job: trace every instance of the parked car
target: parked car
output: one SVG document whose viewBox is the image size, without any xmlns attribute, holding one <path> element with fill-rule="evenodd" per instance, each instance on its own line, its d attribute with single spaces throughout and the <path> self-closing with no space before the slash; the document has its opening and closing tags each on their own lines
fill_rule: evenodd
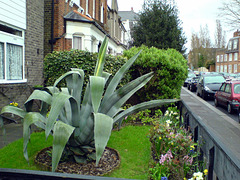
<svg viewBox="0 0 240 180">
<path fill-rule="evenodd" d="M 196 77 L 196 75 L 194 73 L 190 72 L 188 73 L 188 77 L 184 82 L 184 87 L 187 87 L 189 80 L 190 80 L 194 77 Z"/>
<path fill-rule="evenodd" d="M 188 87 L 188 91 L 189 89 L 191 92 L 195 92 L 197 89 L 197 85 L 198 81 L 200 78 L 200 76 L 195 76 L 197 77 L 193 77 L 189 82 L 187 86 Z"/>
<path fill-rule="evenodd" d="M 206 74 L 201 76 L 197 84 L 197 95 L 202 97 L 202 98 L 206 100 L 206 99 L 210 97 L 210 98 L 214 98 L 215 92 L 219 89 L 222 84 L 222 83 L 226 81 L 224 77 L 221 75 L 216 75 Z"/>
<path fill-rule="evenodd" d="M 236 81 L 232 80 L 234 81 L 227 81 L 223 83 L 219 90 L 215 93 L 214 100 L 215 106 L 217 106 L 221 105 L 227 108 L 228 113 L 232 113 L 234 110 L 238 110 L 239 109 L 240 95 L 240 81 Z"/>
</svg>

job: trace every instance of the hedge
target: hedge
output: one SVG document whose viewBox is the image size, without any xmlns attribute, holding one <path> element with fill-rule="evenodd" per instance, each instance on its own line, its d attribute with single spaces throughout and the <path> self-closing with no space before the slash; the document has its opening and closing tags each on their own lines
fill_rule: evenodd
<svg viewBox="0 0 240 180">
<path fill-rule="evenodd" d="M 44 70 L 45 86 L 52 86 L 55 80 L 63 74 L 67 72 L 72 68 L 79 68 L 84 70 L 85 76 L 85 85 L 88 80 L 89 75 L 93 75 L 97 59 L 97 53 L 91 53 L 87 51 L 79 50 L 71 50 L 69 51 L 54 51 L 45 56 L 44 63 Z M 120 57 L 122 56 L 117 56 L 107 55 L 106 57 L 106 61 L 104 67 L 104 71 L 105 71 L 114 75 L 119 68 L 126 62 L 126 58 Z M 130 75 L 126 73 L 126 76 L 122 83 L 125 83 L 129 81 Z M 60 86 L 61 85 L 62 85 L 66 82 L 61 82 Z"/>
<path fill-rule="evenodd" d="M 164 50 L 153 47 L 149 48 L 143 45 L 140 47 L 134 47 L 129 50 L 125 51 L 123 56 L 128 59 L 138 52 L 138 51 L 142 50 L 140 55 L 133 65 L 130 70 L 131 77 L 133 79 L 149 72 L 153 71 L 154 75 L 150 82 L 140 90 L 137 94 L 137 100 L 144 101 L 155 99 L 166 99 L 179 98 L 180 96 L 181 88 L 184 82 L 187 77 L 188 71 L 187 61 L 186 60 L 181 53 L 174 49 L 170 49 Z"/>
</svg>

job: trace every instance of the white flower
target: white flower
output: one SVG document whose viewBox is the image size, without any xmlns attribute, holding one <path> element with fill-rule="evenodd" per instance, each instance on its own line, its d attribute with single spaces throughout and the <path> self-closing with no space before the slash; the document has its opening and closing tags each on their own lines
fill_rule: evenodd
<svg viewBox="0 0 240 180">
<path fill-rule="evenodd" d="M 201 172 L 196 172 L 198 173 L 194 173 L 193 176 L 194 178 L 195 176 L 196 180 L 203 180 L 203 173 Z"/>
<path fill-rule="evenodd" d="M 167 120 L 166 122 L 168 127 L 172 122 L 171 120 Z"/>
<path fill-rule="evenodd" d="M 165 113 L 165 115 L 166 117 L 169 113 L 168 109 Z"/>
</svg>

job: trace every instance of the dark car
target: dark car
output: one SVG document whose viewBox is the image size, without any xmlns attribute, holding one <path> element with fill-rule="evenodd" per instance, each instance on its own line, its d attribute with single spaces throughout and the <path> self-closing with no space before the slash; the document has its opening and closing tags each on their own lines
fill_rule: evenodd
<svg viewBox="0 0 240 180">
<path fill-rule="evenodd" d="M 240 98 L 240 81 L 225 81 L 227 82 L 223 83 L 219 90 L 220 91 L 217 91 L 214 97 L 214 100 L 215 106 L 221 105 L 227 108 L 228 113 L 232 113 L 234 109 L 235 110 L 238 110 L 239 106 Z"/>
<path fill-rule="evenodd" d="M 217 75 L 205 74 L 207 75 L 202 75 L 199 80 L 197 86 L 197 95 L 202 97 L 202 98 L 206 100 L 206 99 L 210 97 L 210 98 L 214 98 L 215 92 L 219 89 L 222 84 L 222 83 L 226 81 L 224 77 L 221 75 Z"/>
<path fill-rule="evenodd" d="M 196 75 L 194 73 L 190 72 L 188 73 L 188 77 L 184 82 L 184 87 L 188 87 L 187 86 L 190 80 L 194 77 L 196 77 Z"/>
<path fill-rule="evenodd" d="M 191 92 L 195 92 L 197 89 L 197 85 L 198 81 L 200 78 L 200 76 L 195 76 L 197 77 L 193 77 L 190 81 L 189 79 L 189 82 L 187 86 L 189 91 L 190 90 Z"/>
</svg>

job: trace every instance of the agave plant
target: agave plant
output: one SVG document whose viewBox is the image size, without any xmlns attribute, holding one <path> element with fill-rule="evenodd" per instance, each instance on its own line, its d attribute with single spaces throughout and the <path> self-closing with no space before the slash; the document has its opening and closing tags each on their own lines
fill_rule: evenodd
<svg viewBox="0 0 240 180">
<path fill-rule="evenodd" d="M 107 48 L 108 38 L 105 37 L 99 52 L 97 63 L 95 69 L 94 75 L 89 77 L 89 81 L 85 89 L 83 98 L 82 93 L 84 78 L 84 70 L 74 68 L 57 79 L 53 86 L 45 88 L 45 90 L 35 90 L 30 96 L 24 104 L 25 110 L 12 106 L 5 106 L 0 113 L 12 113 L 20 116 L 23 120 L 23 137 L 24 141 L 23 146 L 24 155 L 27 161 L 28 159 L 27 147 L 30 137 L 30 126 L 33 124 L 45 130 L 46 139 L 51 134 L 53 135 L 52 156 L 52 171 L 55 171 L 63 153 L 79 163 L 95 160 L 97 166 L 109 139 L 114 123 L 121 125 L 123 118 L 133 113 L 144 109 L 163 105 L 164 104 L 176 102 L 178 100 L 153 100 L 136 105 L 124 110 L 121 107 L 133 94 L 147 83 L 154 74 L 149 73 L 142 76 L 117 89 L 119 82 L 138 56 L 140 52 L 127 61 L 114 76 L 103 71 L 106 50 Z M 36 99 L 41 102 L 41 107 L 39 112 L 32 112 L 33 103 Z M 58 83 L 64 79 L 66 82 L 66 87 L 58 87 Z"/>
</svg>

